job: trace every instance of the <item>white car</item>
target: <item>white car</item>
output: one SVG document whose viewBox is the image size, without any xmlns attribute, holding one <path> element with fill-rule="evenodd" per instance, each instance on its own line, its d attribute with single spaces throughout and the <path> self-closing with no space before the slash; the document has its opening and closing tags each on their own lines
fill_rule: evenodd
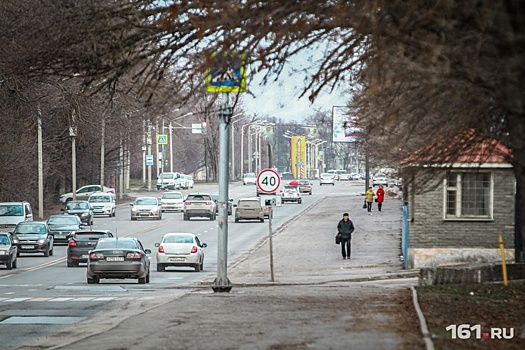
<svg viewBox="0 0 525 350">
<path fill-rule="evenodd" d="M 93 215 L 107 215 L 110 217 L 115 217 L 116 211 L 116 202 L 115 195 L 111 193 L 100 192 L 96 192 L 89 196 L 88 201 L 93 211 Z"/>
<path fill-rule="evenodd" d="M 157 271 L 161 272 L 165 271 L 166 267 L 174 266 L 175 267 L 193 267 L 197 273 L 203 270 L 204 254 L 204 249 L 207 245 L 206 243 L 201 243 L 199 239 L 195 234 L 189 233 L 166 233 L 163 237 L 160 243 L 156 243 L 154 247 L 157 247 L 156 259 L 157 263 Z"/>
<path fill-rule="evenodd" d="M 327 184 L 335 185 L 335 175 L 332 173 L 322 173 L 319 178 L 319 183 L 320 185 Z"/>
<path fill-rule="evenodd" d="M 130 204 L 132 206 L 131 211 L 131 220 L 136 220 L 140 218 L 153 218 L 157 220 L 162 220 L 162 211 L 159 199 L 156 197 L 137 197 L 134 202 Z"/>
<path fill-rule="evenodd" d="M 285 185 L 283 189 L 281 191 L 281 201 L 282 203 L 289 202 L 297 202 L 295 203 L 301 204 L 302 202 L 301 193 L 298 186 L 289 185 Z"/>
<path fill-rule="evenodd" d="M 194 187 L 194 181 L 192 176 L 190 175 L 181 174 L 180 177 L 180 188 L 185 189 L 189 189 Z"/>
<path fill-rule="evenodd" d="M 115 193 L 114 189 L 104 186 L 102 191 L 100 185 L 88 185 L 80 188 L 76 191 L 76 200 L 88 200 L 90 195 L 96 192 Z M 60 196 L 60 200 L 63 204 L 73 199 L 73 194 L 71 191 L 70 193 L 66 193 Z"/>
<path fill-rule="evenodd" d="M 352 180 L 352 175 L 347 173 L 344 173 L 339 175 L 339 181 L 347 181 Z"/>
<path fill-rule="evenodd" d="M 257 178 L 255 173 L 247 173 L 243 174 L 243 185 L 252 184 L 256 184 L 256 180 Z"/>
<path fill-rule="evenodd" d="M 157 182 L 156 186 L 157 190 L 165 189 L 172 190 L 178 189 L 181 188 L 181 174 L 177 172 L 164 172 L 160 174 L 161 175 L 157 178 Z"/>
<path fill-rule="evenodd" d="M 169 211 L 184 211 L 184 198 L 182 193 L 177 191 L 170 191 L 165 193 L 161 196 L 160 203 L 161 201 L 162 212 Z"/>
<path fill-rule="evenodd" d="M 388 187 L 388 179 L 386 175 L 382 174 L 376 174 L 375 176 L 374 174 L 372 181 L 372 185 L 373 187 L 381 185 Z"/>
</svg>

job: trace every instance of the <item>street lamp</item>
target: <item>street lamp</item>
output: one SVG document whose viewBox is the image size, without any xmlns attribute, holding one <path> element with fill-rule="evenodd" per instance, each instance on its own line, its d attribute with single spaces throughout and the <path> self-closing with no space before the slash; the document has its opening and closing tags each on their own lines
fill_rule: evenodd
<svg viewBox="0 0 525 350">
<path fill-rule="evenodd" d="M 183 118 L 195 114 L 192 112 L 190 112 L 178 117 L 177 117 L 173 119 L 170 119 L 169 124 L 169 136 L 170 156 L 170 172 L 173 172 L 173 150 L 172 127 L 172 122 L 176 120 L 181 119 Z"/>
<path fill-rule="evenodd" d="M 253 122 L 245 124 L 241 126 L 241 151 L 240 160 L 241 164 L 240 173 L 241 175 L 244 174 L 244 128 L 247 127 L 249 132 L 250 127 L 255 124 L 257 123 L 257 121 L 253 121 Z M 249 147 L 249 152 L 251 152 L 251 147 Z"/>
<path fill-rule="evenodd" d="M 244 119 L 249 116 L 244 116 L 234 121 L 230 122 L 231 128 L 231 155 L 232 153 L 231 160 L 231 176 L 232 180 L 235 180 L 236 176 L 235 175 L 235 142 L 234 134 L 235 126 L 234 124 Z M 234 115 L 233 114 L 232 119 L 234 118 L 234 117 L 242 115 L 242 113 L 238 113 Z"/>
</svg>

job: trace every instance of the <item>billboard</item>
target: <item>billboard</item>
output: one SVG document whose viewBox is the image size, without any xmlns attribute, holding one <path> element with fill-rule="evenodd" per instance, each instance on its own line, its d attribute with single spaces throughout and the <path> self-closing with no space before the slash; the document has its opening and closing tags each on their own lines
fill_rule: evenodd
<svg viewBox="0 0 525 350">
<path fill-rule="evenodd" d="M 355 122 L 356 118 L 350 114 L 348 107 L 344 106 L 333 106 L 332 111 L 333 138 L 333 142 L 345 142 L 343 143 L 355 142 L 357 141 L 356 136 L 361 130 L 355 126 Z"/>
<path fill-rule="evenodd" d="M 306 170 L 306 136 L 294 136 L 290 139 L 291 161 L 292 172 L 296 180 L 297 179 L 303 179 L 307 177 Z"/>
</svg>

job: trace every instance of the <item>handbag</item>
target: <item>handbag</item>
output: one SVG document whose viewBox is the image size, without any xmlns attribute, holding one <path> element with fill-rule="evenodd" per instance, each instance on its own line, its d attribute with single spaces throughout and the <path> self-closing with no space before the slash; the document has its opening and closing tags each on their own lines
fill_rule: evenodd
<svg viewBox="0 0 525 350">
<path fill-rule="evenodd" d="M 378 202 L 378 198 L 375 198 L 375 202 L 377 203 Z"/>
<path fill-rule="evenodd" d="M 336 244 L 340 244 L 341 242 L 341 233 L 337 233 L 337 235 L 335 237 L 335 242 Z"/>
</svg>

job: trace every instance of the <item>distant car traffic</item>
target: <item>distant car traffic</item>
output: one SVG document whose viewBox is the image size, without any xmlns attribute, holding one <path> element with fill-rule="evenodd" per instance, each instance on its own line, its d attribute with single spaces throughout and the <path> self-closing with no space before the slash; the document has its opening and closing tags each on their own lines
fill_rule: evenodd
<svg viewBox="0 0 525 350">
<path fill-rule="evenodd" d="M 50 233 L 53 235 L 55 244 L 59 243 L 63 243 L 67 244 L 71 236 L 72 232 L 77 231 L 85 227 L 84 225 L 78 216 L 74 215 L 52 215 L 47 219 L 47 224 L 49 228 Z"/>
<path fill-rule="evenodd" d="M 331 173 L 322 173 L 319 178 L 319 183 L 322 187 L 323 184 L 328 184 L 335 185 L 335 175 Z"/>
<path fill-rule="evenodd" d="M 17 256 L 18 248 L 15 242 L 16 236 L 8 232 L 0 232 L 0 265 L 5 265 L 7 270 L 11 270 L 13 268 L 17 268 Z"/>
<path fill-rule="evenodd" d="M 232 215 L 233 211 L 233 199 L 229 199 L 227 203 L 227 215 Z M 217 194 L 211 194 L 212 197 L 215 202 L 216 210 L 217 215 L 219 212 L 219 195 Z"/>
<path fill-rule="evenodd" d="M 109 238 L 114 237 L 112 233 L 106 230 L 81 230 L 73 233 L 68 243 L 67 254 L 66 253 L 67 261 L 67 267 L 75 267 L 79 265 L 79 263 L 86 263 L 89 255 L 89 251 L 96 247 L 95 246 L 100 238 Z"/>
<path fill-rule="evenodd" d="M 182 193 L 177 191 L 170 191 L 168 192 L 164 192 L 160 199 L 161 207 L 163 212 L 170 211 L 184 211 L 184 198 Z"/>
<path fill-rule="evenodd" d="M 243 185 L 252 184 L 256 184 L 256 178 L 257 178 L 255 173 L 247 173 L 243 174 Z"/>
<path fill-rule="evenodd" d="M 76 200 L 87 200 L 92 193 L 98 192 L 115 193 L 115 190 L 111 188 L 104 186 L 102 191 L 100 185 L 87 185 L 89 186 L 84 186 L 80 188 L 76 191 Z M 73 200 L 73 193 L 66 193 L 60 196 L 60 201 L 63 203 Z"/>
<path fill-rule="evenodd" d="M 189 189 L 194 187 L 194 181 L 192 176 L 190 175 L 181 174 L 180 177 L 180 188 L 185 189 Z"/>
<path fill-rule="evenodd" d="M 281 199 L 282 203 L 289 202 L 295 202 L 299 204 L 303 203 L 302 202 L 301 194 L 298 186 L 289 185 L 285 185 L 281 191 Z"/>
<path fill-rule="evenodd" d="M 18 249 L 18 256 L 22 253 L 43 253 L 45 257 L 52 256 L 54 248 L 54 239 L 53 235 L 50 231 L 46 222 L 32 221 L 28 221 L 24 222 L 19 222 L 12 233 L 17 237 L 18 241 L 17 245 Z"/>
<path fill-rule="evenodd" d="M 88 201 L 92 209 L 94 215 L 107 215 L 110 217 L 115 217 L 116 213 L 116 202 L 115 195 L 111 193 L 97 192 L 90 195 Z"/>
<path fill-rule="evenodd" d="M 206 243 L 201 243 L 199 239 L 195 234 L 189 233 L 166 233 L 163 237 L 160 243 L 156 243 L 157 251 L 156 255 L 157 267 L 157 271 L 160 272 L 165 271 L 166 267 L 193 267 L 197 273 L 204 269 L 204 252 L 203 248 L 207 247 Z"/>
<path fill-rule="evenodd" d="M 63 210 L 65 214 L 75 215 L 79 217 L 81 221 L 87 225 L 93 225 L 93 218 L 94 214 L 89 202 L 84 200 L 80 201 L 67 201 L 66 206 Z"/>
<path fill-rule="evenodd" d="M 160 202 L 158 198 L 154 197 L 137 197 L 134 202 L 130 204 L 132 206 L 131 211 L 131 220 L 136 220 L 140 218 L 152 218 L 158 220 L 162 220 L 162 210 Z"/>
<path fill-rule="evenodd" d="M 296 180 L 298 184 L 298 188 L 301 193 L 307 193 L 310 195 L 312 195 L 312 184 L 309 180 L 305 179 L 299 179 L 301 180 Z"/>
<path fill-rule="evenodd" d="M 375 186 L 383 185 L 387 187 L 388 187 L 388 179 L 386 175 L 382 174 L 377 174 L 373 176 L 372 180 L 372 184 L 373 188 Z"/>
<path fill-rule="evenodd" d="M 264 223 L 264 219 L 265 215 L 263 209 L 258 198 L 244 198 L 238 200 L 237 204 L 233 205 L 236 207 L 235 214 L 235 222 L 238 223 L 242 220 L 257 220 Z"/>
<path fill-rule="evenodd" d="M 99 239 L 95 248 L 90 251 L 87 263 L 87 284 L 97 284 L 103 278 L 110 279 L 114 278 L 123 279 L 129 278 L 134 279 L 138 279 L 139 284 L 150 283 L 150 259 L 145 255 L 151 253 L 150 249 L 145 249 L 140 241 L 135 238 L 126 237 L 120 238 L 103 238 Z"/>
<path fill-rule="evenodd" d="M 347 173 L 342 173 L 344 174 L 339 174 L 339 181 L 347 181 L 352 180 L 352 175 Z"/>
</svg>

